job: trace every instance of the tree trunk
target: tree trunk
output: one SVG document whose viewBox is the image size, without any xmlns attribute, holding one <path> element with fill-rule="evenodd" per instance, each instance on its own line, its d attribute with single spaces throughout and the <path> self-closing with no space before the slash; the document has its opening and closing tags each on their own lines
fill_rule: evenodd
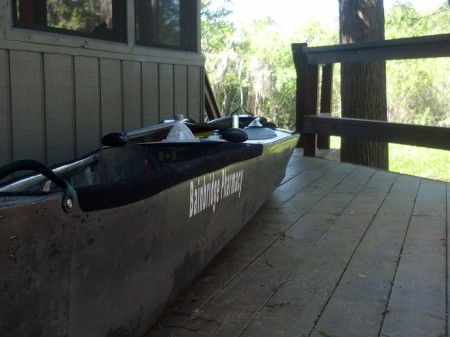
<svg viewBox="0 0 450 337">
<path fill-rule="evenodd" d="M 385 62 L 372 62 L 370 63 L 354 63 L 341 65 L 341 91 L 342 117 L 371 119 L 387 121 L 386 76 Z M 340 8 L 340 38 L 342 44 L 376 40 L 384 40 L 384 15 L 383 0 L 339 0 Z M 341 160 L 348 162 L 386 169 L 388 169 L 388 144 L 364 141 L 356 141 L 343 138 L 341 142 Z"/>
</svg>

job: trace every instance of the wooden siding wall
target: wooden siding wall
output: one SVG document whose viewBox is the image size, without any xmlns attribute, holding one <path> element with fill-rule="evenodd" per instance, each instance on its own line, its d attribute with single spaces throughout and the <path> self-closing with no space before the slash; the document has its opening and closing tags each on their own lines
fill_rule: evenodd
<svg viewBox="0 0 450 337">
<path fill-rule="evenodd" d="M 74 55 L 41 51 L 5 49 L 0 49 L 0 165 L 19 159 L 35 159 L 51 165 L 79 157 L 97 149 L 101 143 L 101 137 L 109 132 L 135 129 L 171 118 L 176 112 L 199 121 L 203 118 L 203 85 L 204 71 L 201 65 L 176 64 L 124 59 L 116 57 Z"/>
</svg>

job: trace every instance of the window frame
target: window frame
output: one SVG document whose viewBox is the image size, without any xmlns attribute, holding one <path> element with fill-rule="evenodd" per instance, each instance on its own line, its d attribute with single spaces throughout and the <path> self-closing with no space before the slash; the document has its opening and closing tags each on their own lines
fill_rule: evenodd
<svg viewBox="0 0 450 337">
<path fill-rule="evenodd" d="M 136 17 L 135 0 L 123 0 L 126 11 L 123 16 L 125 23 L 121 26 L 122 30 L 121 33 L 125 35 L 125 38 L 119 39 L 106 39 L 93 36 L 89 33 L 82 32 L 61 28 L 44 26 L 40 27 L 34 24 L 29 24 L 18 22 L 16 15 L 16 11 L 18 0 L 11 0 L 9 9 L 10 29 L 5 29 L 4 37 L 13 36 L 27 36 L 27 41 L 32 36 L 36 36 L 36 40 L 53 41 L 58 41 L 58 45 L 80 45 L 80 42 L 84 47 L 88 46 L 99 45 L 96 49 L 111 50 L 110 45 L 116 51 L 118 45 L 127 46 L 133 50 L 138 49 L 148 50 L 153 49 L 177 51 L 200 54 L 200 0 L 184 0 L 180 1 L 180 12 L 185 11 L 183 15 L 180 15 L 180 28 L 181 32 L 180 41 L 180 47 L 154 43 L 150 44 L 139 43 L 136 39 Z M 23 40 L 19 38 L 12 38 L 15 40 Z M 86 42 L 92 39 L 92 43 Z"/>
</svg>

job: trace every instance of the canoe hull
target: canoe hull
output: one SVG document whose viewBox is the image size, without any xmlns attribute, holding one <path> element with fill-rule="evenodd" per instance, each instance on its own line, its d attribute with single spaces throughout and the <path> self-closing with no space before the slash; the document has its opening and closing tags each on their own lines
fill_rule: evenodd
<svg viewBox="0 0 450 337">
<path fill-rule="evenodd" d="M 217 254 L 243 227 L 258 210 L 282 180 L 287 163 L 297 142 L 297 136 L 266 144 L 261 156 L 233 164 L 178 184 L 147 199 L 117 208 L 86 212 L 76 207 L 70 214 L 60 209 L 60 194 L 35 198 L 29 204 L 0 208 L 0 264 L 2 268 L 0 278 L 3 291 L 0 296 L 0 336 L 142 336 L 156 321 L 164 309 L 204 268 Z M 31 223 L 29 214 L 34 215 Z"/>
</svg>

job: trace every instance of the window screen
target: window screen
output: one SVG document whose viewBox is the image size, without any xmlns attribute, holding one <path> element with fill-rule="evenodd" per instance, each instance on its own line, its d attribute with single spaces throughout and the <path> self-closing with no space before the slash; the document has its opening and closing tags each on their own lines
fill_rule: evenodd
<svg viewBox="0 0 450 337">
<path fill-rule="evenodd" d="M 126 42 L 126 0 L 13 0 L 13 11 L 14 23 L 16 27 L 59 32 L 76 35 L 86 36 L 94 38 Z"/>
<path fill-rule="evenodd" d="M 197 22 L 196 17 L 196 8 L 197 4 L 196 0 L 135 0 L 136 38 L 136 42 L 142 45 L 166 47 L 191 51 L 196 51 Z"/>
</svg>

